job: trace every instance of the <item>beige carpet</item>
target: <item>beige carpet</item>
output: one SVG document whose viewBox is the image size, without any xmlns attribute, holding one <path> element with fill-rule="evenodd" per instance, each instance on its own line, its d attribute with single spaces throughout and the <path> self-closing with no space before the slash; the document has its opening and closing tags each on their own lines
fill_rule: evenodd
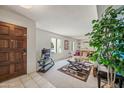
<svg viewBox="0 0 124 93">
<path fill-rule="evenodd" d="M 55 64 L 48 72 L 44 73 L 40 73 L 40 75 L 41 75 L 56 87 L 59 88 L 97 88 L 97 78 L 94 78 L 92 72 L 92 70 L 88 78 L 87 82 L 82 81 L 70 76 L 63 73 L 57 70 L 58 69 L 67 64 L 69 63 L 65 60 L 62 60 L 60 61 L 55 62 Z"/>
</svg>

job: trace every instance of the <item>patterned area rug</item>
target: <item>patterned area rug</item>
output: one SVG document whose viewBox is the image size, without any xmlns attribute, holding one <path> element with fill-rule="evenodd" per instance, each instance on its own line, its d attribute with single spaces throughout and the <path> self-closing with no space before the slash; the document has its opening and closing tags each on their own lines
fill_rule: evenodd
<svg viewBox="0 0 124 93">
<path fill-rule="evenodd" d="M 93 65 L 92 63 L 88 62 L 76 62 L 78 63 L 74 62 L 74 65 L 77 67 L 75 67 L 70 64 L 68 64 L 64 66 L 59 69 L 58 70 L 66 74 L 76 78 L 78 79 L 86 82 L 89 76 L 91 69 Z"/>
</svg>

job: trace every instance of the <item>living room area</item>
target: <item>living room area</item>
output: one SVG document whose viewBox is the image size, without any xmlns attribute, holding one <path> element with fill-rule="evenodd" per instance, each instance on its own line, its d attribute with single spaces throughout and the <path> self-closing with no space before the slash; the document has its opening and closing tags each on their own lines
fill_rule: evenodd
<svg viewBox="0 0 124 93">
<path fill-rule="evenodd" d="M 123 49 L 124 37 L 124 20 L 123 16 L 124 10 L 124 6 L 122 5 L 68 5 L 5 5 L 0 7 L 0 88 L 120 88 L 124 87 L 123 81 L 124 79 L 123 65 L 124 57 Z"/>
</svg>

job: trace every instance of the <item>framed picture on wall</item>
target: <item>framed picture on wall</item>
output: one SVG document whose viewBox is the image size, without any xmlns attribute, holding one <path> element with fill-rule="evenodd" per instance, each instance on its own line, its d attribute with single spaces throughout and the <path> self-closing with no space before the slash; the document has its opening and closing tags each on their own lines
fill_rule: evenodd
<svg viewBox="0 0 124 93">
<path fill-rule="evenodd" d="M 64 40 L 64 50 L 69 50 L 69 41 L 68 40 Z"/>
</svg>

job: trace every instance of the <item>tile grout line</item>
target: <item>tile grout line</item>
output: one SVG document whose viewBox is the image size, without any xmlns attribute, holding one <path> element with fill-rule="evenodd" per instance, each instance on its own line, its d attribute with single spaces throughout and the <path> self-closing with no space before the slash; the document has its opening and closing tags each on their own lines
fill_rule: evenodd
<svg viewBox="0 0 124 93">
<path fill-rule="evenodd" d="M 40 88 L 40 87 L 36 81 L 34 80 L 32 76 L 30 76 L 35 83 L 37 84 L 38 88 Z"/>
<path fill-rule="evenodd" d="M 21 78 L 19 78 L 21 83 L 22 83 L 24 88 L 27 88 L 22 81 Z M 27 77 L 30 77 L 28 76 L 30 75 L 26 74 Z"/>
<path fill-rule="evenodd" d="M 21 78 L 19 78 L 19 79 L 23 86 L 25 89 L 25 87 L 22 81 L 21 82 Z"/>
</svg>

